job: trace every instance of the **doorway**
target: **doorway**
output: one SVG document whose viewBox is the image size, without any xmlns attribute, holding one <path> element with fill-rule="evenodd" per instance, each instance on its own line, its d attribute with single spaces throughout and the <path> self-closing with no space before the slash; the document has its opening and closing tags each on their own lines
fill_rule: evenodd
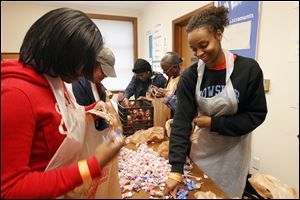
<svg viewBox="0 0 300 200">
<path fill-rule="evenodd" d="M 177 53 L 182 57 L 183 61 L 182 65 L 183 69 L 183 70 L 187 68 L 197 61 L 197 59 L 194 55 L 193 51 L 190 48 L 187 40 L 187 36 L 186 29 L 188 22 L 192 16 L 196 15 L 197 14 L 201 11 L 203 10 L 214 6 L 214 3 L 212 2 L 194 11 L 172 21 L 173 47 L 173 51 Z"/>
</svg>

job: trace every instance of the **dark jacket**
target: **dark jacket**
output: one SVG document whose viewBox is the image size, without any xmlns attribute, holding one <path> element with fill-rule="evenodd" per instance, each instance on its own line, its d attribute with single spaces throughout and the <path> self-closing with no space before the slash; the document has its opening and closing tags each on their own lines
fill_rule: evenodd
<svg viewBox="0 0 300 200">
<path fill-rule="evenodd" d="M 86 106 L 90 105 L 95 102 L 95 99 L 92 90 L 90 82 L 85 78 L 83 77 L 81 77 L 78 82 L 72 83 L 72 89 L 77 102 L 79 105 Z M 98 118 L 100 119 L 95 120 L 95 126 L 97 130 L 102 130 L 108 127 L 108 125 L 103 118 Z M 100 100 L 105 101 L 106 95 L 104 86 L 101 83 L 102 89 L 102 91 L 100 95 L 99 93 Z"/>
<path fill-rule="evenodd" d="M 128 99 L 133 95 L 134 95 L 135 99 L 136 99 L 141 96 L 145 96 L 149 86 L 152 85 L 153 85 L 160 88 L 164 88 L 165 84 L 166 84 L 167 80 L 163 75 L 163 74 L 157 72 L 153 72 L 153 74 L 149 81 L 145 82 L 140 81 L 135 74 L 132 78 L 131 81 L 125 90 L 124 96 Z"/>
<path fill-rule="evenodd" d="M 238 55 L 234 63 L 234 69 L 230 77 L 233 87 L 234 87 L 238 102 L 238 109 L 236 115 L 212 116 L 211 121 L 211 131 L 229 137 L 238 137 L 249 133 L 254 130 L 263 123 L 267 114 L 267 106 L 263 83 L 263 73 L 259 65 L 255 60 Z M 171 131 L 170 144 L 169 161 L 172 166 L 172 171 L 183 173 L 183 167 L 191 145 L 190 138 L 190 133 L 192 129 L 192 120 L 197 114 L 198 109 L 195 97 L 196 84 L 198 76 L 197 69 L 197 62 L 184 71 L 178 83 L 176 92 L 177 98 L 177 106 Z M 213 96 L 219 92 L 214 86 L 219 85 L 225 85 L 226 70 L 208 70 L 206 67 L 203 77 L 200 89 L 203 95 L 212 93 L 212 96 L 203 96 L 208 98 Z M 208 88 L 215 88 L 211 93 L 205 92 Z"/>
</svg>

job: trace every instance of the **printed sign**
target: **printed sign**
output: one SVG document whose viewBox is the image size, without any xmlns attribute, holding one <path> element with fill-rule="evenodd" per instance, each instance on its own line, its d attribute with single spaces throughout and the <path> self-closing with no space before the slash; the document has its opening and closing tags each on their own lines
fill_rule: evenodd
<svg viewBox="0 0 300 200">
<path fill-rule="evenodd" d="M 239 55 L 256 59 L 257 39 L 258 31 L 258 27 L 260 8 L 260 1 L 218 1 L 218 6 L 223 6 L 229 9 L 229 25 L 225 28 L 223 37 L 222 42 L 222 47 L 231 51 L 231 52 Z"/>
</svg>

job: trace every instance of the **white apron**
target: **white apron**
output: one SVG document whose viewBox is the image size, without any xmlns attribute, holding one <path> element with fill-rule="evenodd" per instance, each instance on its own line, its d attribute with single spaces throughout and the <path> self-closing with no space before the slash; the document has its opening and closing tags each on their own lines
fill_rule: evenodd
<svg viewBox="0 0 300 200">
<path fill-rule="evenodd" d="M 62 116 L 61 122 L 58 128 L 61 134 L 66 134 L 66 137 L 50 161 L 45 171 L 49 171 L 66 165 L 73 164 L 82 159 L 86 159 L 96 152 L 94 151 L 103 140 L 103 135 L 109 134 L 110 129 L 106 129 L 100 132 L 94 128 L 94 120 L 92 116 L 86 115 L 84 107 L 77 104 L 74 96 L 65 84 L 60 78 L 55 78 L 45 75 L 44 75 L 49 83 L 57 102 L 56 106 L 57 112 L 61 114 Z M 81 185 L 68 193 L 57 198 L 120 198 L 121 196 L 119 181 L 117 174 L 115 175 L 118 171 L 118 156 L 105 166 L 102 170 L 102 174 L 101 178 L 94 179 L 90 183 Z M 68 92 L 68 99 L 65 98 L 64 92 Z M 66 131 L 63 130 L 63 122 L 68 130 Z"/>
<path fill-rule="evenodd" d="M 251 154 L 251 133 L 239 137 L 223 136 L 215 132 L 210 132 L 210 129 L 196 127 L 193 133 L 197 135 L 192 141 L 191 151 L 190 156 L 195 163 L 223 190 L 231 197 L 241 197 L 246 183 L 246 178 L 248 171 Z M 232 115 L 236 113 L 238 108 L 237 101 L 230 77 L 234 67 L 234 61 L 233 54 L 226 50 L 223 50 L 226 58 L 226 84 L 222 92 L 210 98 L 205 98 L 200 96 L 200 88 L 203 77 L 205 67 L 205 63 L 200 59 L 198 63 L 198 78 L 196 88 L 196 99 L 198 110 L 198 115 L 217 116 L 228 115 Z"/>
<path fill-rule="evenodd" d="M 68 92 L 69 101 L 66 106 L 66 100 L 64 94 L 64 82 L 59 78 L 55 78 L 45 75 L 55 96 L 56 102 L 57 100 L 56 106 L 57 112 L 61 114 L 62 118 L 59 126 L 59 130 L 61 134 L 65 134 L 66 136 L 64 140 L 50 161 L 45 170 L 49 170 L 57 168 L 68 164 L 75 163 L 79 158 L 82 149 L 85 133 L 86 126 L 85 116 L 85 112 L 84 107 L 77 104 L 73 95 L 66 89 L 66 92 Z M 68 130 L 66 131 L 63 130 L 63 122 Z"/>
</svg>

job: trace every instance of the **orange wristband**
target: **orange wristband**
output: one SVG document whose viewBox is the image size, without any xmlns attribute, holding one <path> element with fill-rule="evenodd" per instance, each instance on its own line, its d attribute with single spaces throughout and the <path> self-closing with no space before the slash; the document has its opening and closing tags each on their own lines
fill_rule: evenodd
<svg viewBox="0 0 300 200">
<path fill-rule="evenodd" d="M 78 163 L 78 165 L 79 171 L 83 181 L 84 182 L 88 181 L 92 179 L 88 165 L 86 160 L 80 160 Z"/>
<path fill-rule="evenodd" d="M 176 182 L 181 182 L 182 180 L 183 179 L 181 174 L 177 173 L 171 173 L 173 172 L 169 173 L 169 176 L 168 177 L 172 179 L 178 181 Z"/>
</svg>

